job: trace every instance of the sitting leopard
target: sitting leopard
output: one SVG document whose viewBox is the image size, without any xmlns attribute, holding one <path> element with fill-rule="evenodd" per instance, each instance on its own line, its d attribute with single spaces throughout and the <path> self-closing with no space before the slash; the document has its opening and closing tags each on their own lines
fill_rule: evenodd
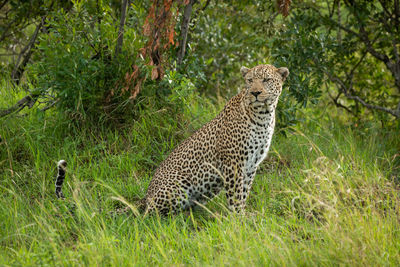
<svg viewBox="0 0 400 267">
<path fill-rule="evenodd" d="M 270 146 L 275 124 L 275 111 L 282 89 L 282 85 L 289 74 L 287 67 L 277 68 L 271 65 L 260 65 L 250 69 L 244 66 L 240 70 L 246 84 L 239 94 L 233 97 L 218 115 L 175 148 L 156 170 L 144 198 L 137 203 L 140 208 L 145 210 L 145 214 L 156 212 L 163 215 L 184 210 L 205 202 L 218 194 L 221 190 L 225 189 L 228 203 L 230 209 L 239 212 L 243 211 L 257 168 L 266 156 Z M 66 161 L 60 161 L 58 181 L 64 181 Z M 60 184 L 56 182 L 56 196 L 62 196 Z"/>
<path fill-rule="evenodd" d="M 189 208 L 210 199 L 225 188 L 229 208 L 237 212 L 243 210 L 258 166 L 266 156 L 271 142 L 275 124 L 275 111 L 284 80 L 289 76 L 288 68 L 277 68 L 271 65 L 260 65 L 250 69 L 243 66 L 240 71 L 245 81 L 245 85 L 241 92 L 229 101 L 219 115 L 201 128 L 190 137 L 181 143 L 160 165 L 156 171 L 145 196 L 140 202 L 145 208 L 147 213 L 156 211 L 163 214 Z"/>
</svg>

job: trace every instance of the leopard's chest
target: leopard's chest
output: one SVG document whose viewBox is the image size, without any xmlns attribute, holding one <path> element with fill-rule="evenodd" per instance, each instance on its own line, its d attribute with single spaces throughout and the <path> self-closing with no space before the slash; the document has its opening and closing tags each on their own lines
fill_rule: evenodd
<svg viewBox="0 0 400 267">
<path fill-rule="evenodd" d="M 245 165 L 246 172 L 253 172 L 258 166 L 266 157 L 271 143 L 274 128 L 272 125 L 269 127 L 262 128 L 258 127 L 253 127 L 250 132 L 248 140 L 247 139 L 245 150 L 247 154 Z"/>
</svg>

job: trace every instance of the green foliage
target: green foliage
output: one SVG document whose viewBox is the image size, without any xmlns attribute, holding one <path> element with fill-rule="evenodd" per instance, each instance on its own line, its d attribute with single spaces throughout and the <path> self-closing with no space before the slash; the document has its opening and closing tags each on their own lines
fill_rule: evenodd
<svg viewBox="0 0 400 267">
<path fill-rule="evenodd" d="M 5 77 L 12 69 L 20 51 L 22 51 L 29 42 L 32 34 L 36 26 L 42 18 L 46 16 L 49 12 L 63 8 L 69 10 L 72 6 L 70 1 L 54 1 L 32 0 L 27 1 L 15 0 L 0 1 L 0 12 L 1 16 L 0 21 L 0 66 L 2 67 L 0 70 L 0 74 Z"/>
<path fill-rule="evenodd" d="M 358 117 L 369 118 L 377 117 L 383 121 L 388 121 L 391 117 L 383 112 L 377 114 L 366 111 L 360 99 L 383 110 L 387 107 L 394 115 L 399 101 L 398 93 L 400 72 L 395 68 L 398 49 L 398 22 L 389 18 L 398 11 L 394 3 L 385 1 L 366 1 L 364 5 L 357 2 L 337 1 L 332 0 L 323 2 L 307 1 L 293 3 L 288 18 L 278 15 L 275 1 L 199 1 L 194 5 L 187 52 L 183 66 L 174 66 L 178 47 L 169 49 L 164 56 L 168 71 L 177 70 L 194 84 L 199 91 L 209 96 L 229 98 L 239 91 L 243 83 L 239 70 L 242 65 L 253 66 L 266 63 L 288 67 L 291 72 L 278 106 L 278 128 L 283 129 L 292 126 L 301 120 L 297 111 L 310 103 L 314 105 L 323 97 L 325 105 L 329 97 L 336 106 L 344 108 Z M 147 91 L 167 95 L 172 90 L 164 86 L 165 81 L 149 81 L 153 66 L 149 66 L 148 60 L 139 57 L 147 41 L 142 30 L 151 2 L 141 1 L 131 3 L 128 12 L 122 53 L 117 57 L 113 54 L 117 36 L 120 11 L 120 2 L 113 0 L 91 1 L 53 2 L 29 8 L 36 1 L 19 5 L 19 1 L 11 1 L 5 6 L 11 19 L 15 18 L 24 25 L 43 15 L 47 18 L 47 25 L 40 35 L 40 41 L 26 76 L 43 96 L 58 98 L 60 111 L 68 111 L 75 118 L 117 118 L 131 108 L 129 97 L 135 98 L 138 91 L 143 95 L 149 95 Z M 140 68 L 140 85 L 134 82 L 126 86 L 124 76 L 133 72 L 132 66 Z M 27 32 L 26 28 L 15 33 L 14 39 L 23 39 Z M 365 40 L 370 40 L 372 49 L 390 61 L 381 60 L 373 53 Z M 174 29 L 180 33 L 180 16 Z M 128 93 L 124 94 L 120 91 L 125 85 Z M 151 89 L 158 86 L 166 92 Z"/>
<path fill-rule="evenodd" d="M 199 87 L 199 89 L 213 95 L 221 94 L 231 96 L 237 93 L 243 86 L 243 81 L 239 71 L 241 66 L 253 67 L 259 64 L 270 64 L 280 67 L 288 67 L 290 72 L 289 78 L 285 83 L 283 91 L 279 101 L 277 112 L 277 128 L 283 130 L 297 123 L 302 119 L 298 116 L 298 110 L 306 107 L 309 102 L 315 104 L 321 95 L 321 87 L 322 73 L 314 72 L 309 68 L 305 67 L 300 56 L 295 55 L 303 52 L 302 45 L 308 45 L 321 46 L 319 36 L 309 39 L 309 32 L 304 30 L 297 36 L 285 31 L 288 20 L 274 14 L 276 7 L 274 2 L 250 1 L 224 1 L 213 4 L 199 16 L 192 34 L 193 40 L 202 40 L 193 44 L 188 56 L 187 73 L 191 71 L 190 59 L 199 63 L 195 65 L 203 65 L 206 79 Z M 310 48 L 306 53 L 305 57 L 311 56 L 318 57 L 323 53 L 314 51 Z M 298 36 L 301 36 L 302 44 L 297 43 Z"/>
<path fill-rule="evenodd" d="M 117 81 L 121 79 L 125 72 L 130 69 L 129 60 L 132 54 L 125 52 L 123 55 L 127 61 L 118 61 L 112 60 L 112 51 L 114 47 L 112 41 L 116 39 L 115 26 L 110 16 L 104 15 L 111 11 L 104 8 L 101 17 L 89 13 L 88 9 L 83 9 L 76 5 L 74 12 L 67 13 L 63 10 L 55 12 L 48 21 L 49 34 L 42 35 L 38 48 L 39 52 L 36 56 L 35 63 L 30 66 L 30 75 L 39 90 L 55 96 L 60 99 L 58 106 L 61 110 L 71 112 L 81 116 L 97 117 L 102 114 L 107 97 L 115 86 Z M 102 20 L 101 27 L 97 21 Z"/>
<path fill-rule="evenodd" d="M 324 75 L 323 71 L 315 71 L 315 65 L 324 60 L 325 56 L 326 37 L 316 30 L 318 22 L 315 18 L 305 17 L 297 13 L 292 13 L 288 21 L 286 21 L 288 27 L 281 31 L 276 31 L 269 44 L 271 48 L 271 56 L 278 65 L 283 66 L 289 66 L 290 74 L 286 82 L 289 92 L 285 89 L 278 104 L 278 125 L 281 128 L 292 126 L 300 120 L 296 111 L 302 108 L 306 108 L 308 103 L 317 104 L 321 95 L 322 83 Z"/>
<path fill-rule="evenodd" d="M 395 110 L 400 100 L 399 96 L 400 86 L 395 78 L 400 72 L 389 68 L 391 63 L 387 63 L 379 57 L 391 59 L 396 62 L 396 49 L 392 44 L 398 42 L 398 30 L 393 21 L 385 19 L 389 12 L 397 12 L 390 2 L 364 1 L 365 4 L 345 2 L 338 6 L 339 1 L 314 2 L 306 1 L 294 6 L 284 29 L 277 34 L 271 43 L 274 50 L 273 57 L 284 64 L 288 65 L 291 72 L 289 83 L 299 104 L 305 100 L 319 98 L 324 90 L 325 95 L 330 97 L 337 106 L 343 108 L 357 116 L 369 119 L 379 116 L 381 120 L 386 121 L 394 118 L 388 113 L 369 113 L 359 98 L 368 104 Z M 367 107 L 371 110 L 378 110 L 375 108 Z"/>
<path fill-rule="evenodd" d="M 293 13 L 290 18 L 286 31 L 277 32 L 275 36 L 270 43 L 270 46 L 274 48 L 272 56 L 279 65 L 290 66 L 290 75 L 287 82 L 291 92 L 294 97 L 301 106 L 306 107 L 308 100 L 315 104 L 317 99 L 321 96 L 321 89 L 322 79 L 324 74 L 320 71 L 316 72 L 314 67 L 324 60 L 325 55 L 326 37 L 315 29 L 318 22 L 313 18 L 305 17 L 301 14 Z"/>
<path fill-rule="evenodd" d="M 260 36 L 259 32 L 264 31 L 269 32 L 273 31 L 265 16 L 261 16 L 260 13 L 265 12 L 272 12 L 273 3 L 266 3 L 250 1 L 221 1 L 217 3 L 211 2 L 209 7 L 202 12 L 198 9 L 194 11 L 195 19 L 192 25 L 193 29 L 191 33 L 190 46 L 188 58 L 193 58 L 197 60 L 199 64 L 205 66 L 205 74 L 207 78 L 207 82 L 203 86 L 202 90 L 214 95 L 221 93 L 231 96 L 235 94 L 243 82 L 239 70 L 242 65 L 246 65 L 252 67 L 258 64 L 273 63 L 269 61 L 268 47 L 265 44 L 265 36 Z M 202 40 L 196 43 L 195 40 Z M 191 71 L 189 67 L 187 71 Z"/>
<path fill-rule="evenodd" d="M 95 121 L 101 119 L 115 121 L 124 121 L 124 114 L 129 113 L 139 117 L 140 111 L 134 109 L 150 108 L 141 104 L 149 102 L 147 98 L 158 97 L 151 109 L 162 108 L 166 105 L 174 110 L 171 115 L 178 114 L 183 111 L 181 100 L 188 106 L 195 94 L 193 85 L 201 78 L 202 68 L 192 69 L 198 75 L 181 74 L 169 69 L 164 79 L 159 81 L 150 80 L 152 66 L 146 66 L 146 62 L 137 55 L 145 40 L 138 36 L 137 28 L 141 25 L 144 13 L 144 7 L 139 4 L 131 8 L 130 14 L 137 17 L 128 21 L 125 27 L 125 48 L 119 56 L 114 56 L 114 47 L 117 36 L 116 25 L 111 8 L 106 5 L 101 5 L 101 12 L 90 2 L 76 2 L 73 9 L 68 13 L 62 10 L 53 13 L 47 24 L 50 33 L 41 36 L 34 62 L 30 65 L 29 72 L 31 81 L 42 95 L 51 95 L 59 100 L 57 105 L 60 111 L 65 111 L 75 119 L 84 120 L 89 118 Z M 139 88 L 141 92 L 135 102 L 129 99 L 132 88 L 135 84 L 129 86 L 128 91 L 120 90 L 124 85 L 124 77 L 132 72 L 132 65 L 139 66 L 139 75 L 144 81 Z"/>
</svg>

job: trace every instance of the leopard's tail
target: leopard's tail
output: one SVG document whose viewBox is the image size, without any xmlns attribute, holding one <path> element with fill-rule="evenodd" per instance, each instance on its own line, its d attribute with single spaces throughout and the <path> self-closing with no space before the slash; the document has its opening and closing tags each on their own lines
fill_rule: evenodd
<svg viewBox="0 0 400 267">
<path fill-rule="evenodd" d="M 62 186 L 64 182 L 66 173 L 67 162 L 64 160 L 60 160 L 57 165 L 58 171 L 57 177 L 55 183 L 55 193 L 57 198 L 65 199 L 63 198 L 65 198 L 62 192 Z M 138 200 L 135 204 L 135 205 L 138 210 L 138 211 L 142 213 L 146 208 L 146 198 L 145 198 Z M 127 206 L 126 208 L 118 210 L 117 213 L 124 213 L 130 210 Z"/>
<path fill-rule="evenodd" d="M 60 160 L 58 163 L 58 172 L 55 184 L 55 193 L 57 198 L 61 198 L 64 199 L 64 196 L 62 192 L 62 186 L 64 182 L 66 171 L 67 162 L 64 160 Z"/>
</svg>

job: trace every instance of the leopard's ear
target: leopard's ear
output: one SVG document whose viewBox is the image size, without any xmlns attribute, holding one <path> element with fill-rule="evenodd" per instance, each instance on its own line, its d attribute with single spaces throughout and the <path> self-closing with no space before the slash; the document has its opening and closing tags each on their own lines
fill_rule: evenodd
<svg viewBox="0 0 400 267">
<path fill-rule="evenodd" d="M 277 72 L 278 70 L 278 72 L 281 76 L 282 77 L 282 81 L 285 81 L 288 76 L 289 76 L 289 72 L 288 68 L 284 67 L 280 67 L 282 68 L 278 68 Z"/>
<path fill-rule="evenodd" d="M 250 69 L 244 66 L 242 66 L 240 70 L 241 73 L 244 78 L 245 76 L 250 70 Z"/>
</svg>

